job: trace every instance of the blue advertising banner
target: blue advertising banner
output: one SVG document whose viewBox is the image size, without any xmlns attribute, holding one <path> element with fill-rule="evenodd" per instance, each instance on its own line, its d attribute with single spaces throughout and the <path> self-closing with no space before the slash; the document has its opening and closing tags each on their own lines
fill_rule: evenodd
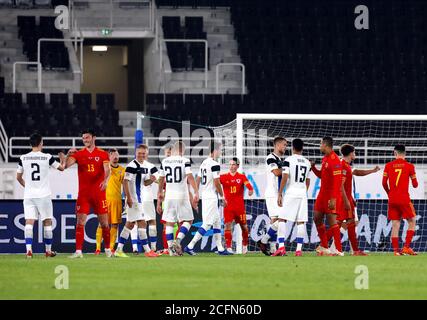
<svg viewBox="0 0 427 320">
<path fill-rule="evenodd" d="M 359 200 L 357 210 L 359 219 L 358 234 L 361 248 L 368 251 L 390 251 L 391 222 L 387 220 L 387 200 Z M 0 200 L 0 253 L 25 253 L 24 228 L 25 223 L 22 200 Z M 54 218 L 53 250 L 60 252 L 73 252 L 75 243 L 74 237 L 75 233 L 75 200 L 53 200 Z M 246 200 L 247 217 L 250 233 L 250 250 L 256 250 L 256 242 L 260 240 L 270 222 L 264 200 Z M 413 246 L 416 251 L 426 251 L 427 237 L 423 214 L 426 208 L 427 200 L 415 200 L 414 204 L 417 214 L 417 227 L 413 242 Z M 91 252 L 95 251 L 95 237 L 97 225 L 97 217 L 93 214 L 89 214 L 85 230 L 85 239 L 84 252 Z M 309 199 L 309 206 L 310 220 L 306 227 L 305 250 L 314 249 L 319 241 L 316 229 L 313 225 L 311 220 L 314 201 Z M 34 229 L 33 252 L 44 252 L 42 225 L 36 223 Z M 212 231 L 209 231 L 197 245 L 196 251 L 211 251 L 215 249 L 216 245 L 212 238 Z M 194 221 L 190 233 L 183 242 L 183 246 L 188 243 L 201 224 L 201 212 L 196 212 Z M 289 222 L 287 238 L 292 250 L 294 246 L 293 242 L 296 237 L 296 229 Z M 158 250 L 163 248 L 161 233 L 163 228 L 160 222 L 160 217 L 158 214 Z M 405 240 L 407 225 L 406 220 L 401 227 L 401 243 Z M 347 234 L 345 232 L 342 237 L 345 251 L 349 249 Z M 130 240 L 124 250 L 130 251 Z"/>
</svg>

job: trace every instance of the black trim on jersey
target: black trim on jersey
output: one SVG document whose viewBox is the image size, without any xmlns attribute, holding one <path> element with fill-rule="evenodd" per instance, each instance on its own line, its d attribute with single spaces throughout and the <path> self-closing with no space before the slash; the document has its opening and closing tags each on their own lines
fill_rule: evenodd
<svg viewBox="0 0 427 320">
<path fill-rule="evenodd" d="M 152 169 L 151 167 L 150 173 L 153 174 L 157 172 L 158 172 L 158 171 L 157 167 L 153 167 Z"/>
<path fill-rule="evenodd" d="M 275 158 L 274 159 L 272 158 L 268 158 L 267 161 L 267 165 L 273 164 L 274 163 L 278 165 L 279 165 L 279 159 Z"/>
<path fill-rule="evenodd" d="M 185 167 L 191 167 L 191 163 L 190 162 L 186 162 L 185 165 Z"/>
<path fill-rule="evenodd" d="M 283 161 L 283 167 L 289 167 L 290 165 L 288 161 Z"/>
<path fill-rule="evenodd" d="M 132 167 L 126 167 L 125 172 L 133 174 L 136 174 L 137 173 L 137 169 Z"/>
<path fill-rule="evenodd" d="M 18 165 L 22 167 L 23 167 L 22 161 L 23 160 L 19 159 Z"/>
<path fill-rule="evenodd" d="M 211 171 L 214 172 L 219 172 L 220 170 L 220 166 L 219 165 L 215 165 L 211 167 Z"/>
<path fill-rule="evenodd" d="M 55 159 L 53 157 L 52 155 L 49 161 L 49 165 L 51 166 L 55 161 Z"/>
</svg>

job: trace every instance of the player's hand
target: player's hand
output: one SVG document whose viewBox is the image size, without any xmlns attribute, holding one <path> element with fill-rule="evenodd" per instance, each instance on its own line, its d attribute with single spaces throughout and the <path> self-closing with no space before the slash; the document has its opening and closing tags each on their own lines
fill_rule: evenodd
<svg viewBox="0 0 427 320">
<path fill-rule="evenodd" d="M 77 152 L 78 150 L 75 148 L 71 148 L 69 151 L 68 149 L 67 156 L 69 156 Z"/>
<path fill-rule="evenodd" d="M 107 181 L 103 181 L 99 186 L 101 190 L 102 191 L 106 190 L 108 182 Z"/>
<path fill-rule="evenodd" d="M 156 178 L 153 174 L 152 176 L 151 174 L 150 179 L 153 183 L 156 182 L 157 179 Z"/>
<path fill-rule="evenodd" d="M 373 170 L 373 172 L 377 172 L 381 170 L 382 169 L 378 166 L 376 166 Z"/>
<path fill-rule="evenodd" d="M 226 199 L 224 197 L 222 200 L 224 209 L 226 206 L 227 208 L 228 203 Z"/>
<path fill-rule="evenodd" d="M 278 197 L 278 201 L 277 202 L 279 207 L 282 207 L 283 205 L 282 201 L 283 197 L 282 194 L 279 194 Z"/>
<path fill-rule="evenodd" d="M 193 201 L 191 203 L 193 209 L 197 211 L 198 211 L 198 199 L 196 202 L 193 198 Z"/>
<path fill-rule="evenodd" d="M 163 211 L 161 204 L 161 203 L 159 200 L 157 203 L 156 210 L 159 215 L 162 215 Z"/>
<path fill-rule="evenodd" d="M 310 160 L 311 167 L 314 167 L 316 163 L 314 162 L 316 161 Z"/>
<path fill-rule="evenodd" d="M 333 198 L 329 200 L 328 203 L 328 209 L 330 210 L 334 210 L 336 207 L 336 200 L 337 199 Z"/>
<path fill-rule="evenodd" d="M 199 201 L 199 195 L 197 194 L 196 193 L 193 197 L 192 205 L 195 210 L 197 210 Z"/>
<path fill-rule="evenodd" d="M 127 206 L 130 208 L 132 208 L 133 202 L 134 201 L 130 198 L 127 198 L 126 201 Z"/>
<path fill-rule="evenodd" d="M 254 191 L 255 190 L 250 190 L 249 189 L 248 194 L 250 197 L 253 195 Z"/>
</svg>

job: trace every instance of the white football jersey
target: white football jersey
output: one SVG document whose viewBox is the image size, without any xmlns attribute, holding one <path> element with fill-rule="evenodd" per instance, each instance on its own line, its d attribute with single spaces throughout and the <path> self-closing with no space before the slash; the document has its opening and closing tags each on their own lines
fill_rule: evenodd
<svg viewBox="0 0 427 320">
<path fill-rule="evenodd" d="M 220 164 L 212 158 L 209 157 L 203 161 L 200 167 L 199 172 L 199 176 L 201 179 L 201 199 L 218 199 L 218 195 L 214 183 L 214 179 L 215 179 L 220 177 Z"/>
<path fill-rule="evenodd" d="M 283 162 L 284 158 L 280 157 L 273 153 L 270 153 L 266 159 L 266 173 L 267 177 L 266 181 L 265 198 L 277 198 L 281 180 L 281 176 L 277 177 L 272 171 L 276 169 L 282 169 Z"/>
<path fill-rule="evenodd" d="M 129 191 L 133 202 L 142 203 L 143 197 L 143 193 L 144 181 L 150 180 L 150 169 L 147 165 L 145 161 L 142 164 L 135 159 L 126 166 L 125 175 L 124 179 L 129 181 Z"/>
<path fill-rule="evenodd" d="M 173 199 L 178 200 L 189 199 L 187 180 L 187 175 L 192 173 L 191 168 L 191 164 L 190 160 L 186 158 L 181 156 L 175 155 L 164 159 L 161 163 L 159 172 L 159 176 L 165 177 L 166 190 L 165 191 L 165 200 Z"/>
<path fill-rule="evenodd" d="M 153 184 L 148 185 L 150 186 L 143 186 L 142 195 L 143 201 L 154 201 L 153 188 Z M 150 174 L 155 176 L 157 180 L 159 177 L 159 172 L 156 166 L 153 164 L 147 161 L 144 161 L 144 165 L 148 168 Z"/>
<path fill-rule="evenodd" d="M 41 152 L 30 152 L 20 157 L 17 172 L 19 173 L 23 173 L 23 179 L 25 180 L 24 199 L 41 198 L 46 197 L 51 195 L 49 179 L 48 175 L 50 166 L 56 169 L 61 165 L 53 159 L 53 155 Z"/>
<path fill-rule="evenodd" d="M 306 180 L 308 177 L 311 170 L 311 165 L 309 161 L 304 156 L 295 154 L 286 158 L 283 163 L 283 172 L 289 175 L 287 183 L 285 187 L 285 194 L 288 195 L 298 197 L 305 197 L 307 193 L 306 184 Z"/>
</svg>

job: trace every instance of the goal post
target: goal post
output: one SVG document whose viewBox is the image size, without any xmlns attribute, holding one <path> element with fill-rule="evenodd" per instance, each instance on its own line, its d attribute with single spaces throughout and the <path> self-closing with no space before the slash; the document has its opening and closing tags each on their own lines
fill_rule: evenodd
<svg viewBox="0 0 427 320">
<path fill-rule="evenodd" d="M 334 139 L 334 149 L 338 154 L 341 144 L 349 143 L 355 146 L 357 158 L 354 162 L 354 167 L 362 169 L 378 166 L 382 169 L 386 163 L 394 159 L 393 152 L 395 144 L 405 144 L 407 153 L 407 160 L 415 165 L 420 184 L 417 189 L 409 188 L 417 214 L 417 228 L 414 246 L 416 250 L 427 251 L 427 222 L 424 222 L 424 213 L 427 208 L 426 202 L 427 150 L 427 115 L 409 115 L 323 114 L 277 114 L 239 113 L 232 122 L 213 128 L 216 137 L 224 139 L 233 136 L 234 144 L 234 151 L 223 154 L 223 164 L 232 156 L 237 156 L 241 161 L 240 171 L 245 172 L 256 186 L 257 191 L 253 197 L 245 200 L 251 239 L 250 251 L 255 249 L 254 243 L 261 237 L 270 223 L 264 202 L 265 158 L 272 150 L 272 139 L 279 134 L 291 142 L 295 138 L 300 138 L 305 142 L 304 155 L 309 159 L 315 161 L 319 165 L 323 156 L 319 149 L 321 137 L 330 136 Z M 358 229 L 361 248 L 370 251 L 389 250 L 391 224 L 387 219 L 387 196 L 381 186 L 382 170 L 374 174 L 364 177 L 354 177 L 354 195 L 358 203 L 357 209 L 360 219 Z M 309 192 L 309 215 L 312 220 L 313 204 L 320 187 L 320 180 L 313 176 Z M 318 240 L 317 230 L 308 222 L 305 243 L 313 249 Z M 405 221 L 400 234 L 402 243 L 406 234 L 407 226 Z M 288 241 L 292 242 L 294 235 L 292 226 L 289 227 Z M 349 249 L 347 236 L 344 232 L 343 237 L 344 248 Z M 291 147 L 288 146 L 285 156 L 291 155 Z M 239 237 L 237 246 L 241 246 Z"/>
</svg>

